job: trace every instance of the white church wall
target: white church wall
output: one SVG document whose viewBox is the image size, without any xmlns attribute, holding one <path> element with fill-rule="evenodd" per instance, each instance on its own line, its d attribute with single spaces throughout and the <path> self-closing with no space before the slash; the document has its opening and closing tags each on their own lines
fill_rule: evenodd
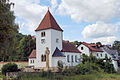
<svg viewBox="0 0 120 80">
<path fill-rule="evenodd" d="M 59 50 L 60 49 L 61 51 L 62 47 L 62 32 L 57 30 L 51 29 L 47 29 L 45 30 L 41 30 L 36 32 L 36 55 L 37 61 L 36 59 L 37 64 L 36 62 L 35 67 L 46 67 L 46 62 L 41 62 L 41 57 L 42 53 L 44 56 L 45 54 L 46 47 L 48 47 L 50 51 L 49 58 L 49 66 L 52 67 L 52 61 L 53 63 L 52 59 L 52 55 L 56 48 L 57 46 Z M 43 37 L 41 37 L 41 32 L 45 32 L 45 36 Z M 45 39 L 45 43 L 41 43 L 41 39 Z M 56 39 L 58 39 L 58 43 L 57 44 Z"/>
<path fill-rule="evenodd" d="M 50 60 L 50 65 L 52 67 L 54 66 L 52 63 L 55 61 L 52 59 L 53 57 L 52 56 L 56 48 L 57 47 L 61 51 L 62 50 L 62 40 L 64 39 L 62 38 L 63 36 L 61 31 L 55 30 L 54 29 L 51 29 L 51 34 L 52 36 L 51 36 L 51 54 L 50 54 L 50 58 L 51 60 Z M 57 39 L 58 39 L 58 40 Z M 57 40 L 57 41 L 56 40 Z"/>
<path fill-rule="evenodd" d="M 78 50 L 81 52 L 83 52 L 81 53 L 89 56 L 90 55 L 90 51 L 89 48 L 82 44 L 78 47 Z M 83 47 L 83 49 L 80 48 Z"/>
<path fill-rule="evenodd" d="M 63 53 L 66 57 L 65 62 L 65 66 L 75 66 L 79 64 L 80 62 L 79 61 L 80 57 L 80 53 L 70 52 L 63 52 Z M 68 63 L 67 57 L 69 54 L 69 61 Z M 75 60 L 75 56 L 77 56 L 77 63 Z M 71 55 L 72 57 L 73 55 L 73 63 L 72 60 Z"/>
<path fill-rule="evenodd" d="M 29 62 L 28 60 L 29 66 L 34 66 L 36 62 L 36 58 L 29 58 Z"/>
<path fill-rule="evenodd" d="M 51 48 L 51 30 L 49 29 L 45 29 L 47 30 L 41 30 L 36 32 L 36 58 L 37 58 L 36 62 L 35 67 L 46 67 L 46 62 L 42 62 L 41 59 L 41 55 L 45 55 L 45 51 L 47 46 L 50 50 Z M 43 37 L 41 37 L 41 32 L 45 32 L 45 36 Z M 41 43 L 41 39 L 45 39 L 45 43 Z"/>
<path fill-rule="evenodd" d="M 57 67 L 58 65 L 58 61 L 62 61 L 64 67 L 65 66 L 64 62 L 65 64 L 65 59 L 67 58 L 63 57 L 53 57 L 52 60 L 53 60 L 52 65 L 52 67 Z"/>
</svg>

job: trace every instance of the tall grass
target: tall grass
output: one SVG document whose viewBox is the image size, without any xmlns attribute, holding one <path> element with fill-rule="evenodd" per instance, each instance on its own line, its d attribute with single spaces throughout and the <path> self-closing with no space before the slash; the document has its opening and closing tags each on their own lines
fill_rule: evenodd
<svg viewBox="0 0 120 80">
<path fill-rule="evenodd" d="M 102 72 L 101 73 L 95 72 L 97 73 L 92 73 L 85 75 L 77 75 L 69 76 L 71 75 L 67 76 L 57 73 L 47 72 L 39 72 L 37 73 L 22 73 L 14 80 L 120 80 L 120 73 L 118 72 L 119 73 L 110 74 Z"/>
</svg>

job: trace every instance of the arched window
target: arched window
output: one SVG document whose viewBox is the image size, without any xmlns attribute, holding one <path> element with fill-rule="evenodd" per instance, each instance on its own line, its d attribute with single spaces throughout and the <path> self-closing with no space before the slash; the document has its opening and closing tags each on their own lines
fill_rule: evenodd
<svg viewBox="0 0 120 80">
<path fill-rule="evenodd" d="M 97 55 L 98 57 L 98 52 Z"/>
<path fill-rule="evenodd" d="M 75 57 L 75 62 L 77 62 L 77 54 Z"/>
<path fill-rule="evenodd" d="M 46 61 L 46 55 L 44 55 L 44 61 Z"/>
<path fill-rule="evenodd" d="M 67 62 L 71 62 L 69 60 L 69 55 L 67 55 Z"/>
<path fill-rule="evenodd" d="M 42 54 L 41 56 L 41 62 L 45 61 L 44 60 L 44 56 Z"/>
<path fill-rule="evenodd" d="M 73 59 L 73 54 L 71 57 L 71 61 L 74 62 Z"/>
</svg>

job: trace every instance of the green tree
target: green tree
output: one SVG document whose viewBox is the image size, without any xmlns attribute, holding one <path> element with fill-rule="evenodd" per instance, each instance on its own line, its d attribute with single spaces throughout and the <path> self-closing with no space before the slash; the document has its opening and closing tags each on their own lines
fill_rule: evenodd
<svg viewBox="0 0 120 80">
<path fill-rule="evenodd" d="M 113 49 L 118 51 L 120 57 L 120 41 L 114 41 L 112 48 Z"/>
<path fill-rule="evenodd" d="M 10 55 L 12 55 L 13 51 L 15 47 L 14 41 L 16 40 L 16 33 L 18 33 L 18 27 L 15 23 L 15 16 L 13 15 L 13 11 L 9 10 L 13 7 L 11 6 L 14 6 L 14 3 L 9 2 L 9 0 L 0 0 L 0 57 L 2 61 L 7 61 L 8 60 Z"/>
<path fill-rule="evenodd" d="M 27 35 L 29 36 L 25 35 L 20 41 L 19 46 L 17 48 L 17 59 L 20 60 L 27 60 L 27 59 L 30 54 L 32 50 L 36 48 L 36 40 L 32 39 L 31 35 Z"/>
<path fill-rule="evenodd" d="M 81 43 L 77 41 L 73 41 L 75 42 L 69 42 L 72 43 L 74 45 L 79 45 Z"/>
</svg>

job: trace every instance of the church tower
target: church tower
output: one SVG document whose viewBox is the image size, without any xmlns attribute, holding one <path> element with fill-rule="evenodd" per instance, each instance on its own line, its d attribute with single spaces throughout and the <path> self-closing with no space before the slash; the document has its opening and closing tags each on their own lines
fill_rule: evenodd
<svg viewBox="0 0 120 80">
<path fill-rule="evenodd" d="M 52 67 L 53 67 L 52 60 L 52 56 L 56 48 L 59 48 L 57 49 L 62 50 L 62 43 L 63 37 L 63 33 L 62 33 L 63 31 L 57 23 L 52 15 L 49 10 L 48 10 L 46 14 L 41 22 L 35 31 L 36 31 L 36 62 L 35 67 L 46 67 L 46 60 L 45 62 L 46 57 L 45 54 L 46 48 L 48 48 L 50 53 L 49 56 L 49 66 Z"/>
</svg>

